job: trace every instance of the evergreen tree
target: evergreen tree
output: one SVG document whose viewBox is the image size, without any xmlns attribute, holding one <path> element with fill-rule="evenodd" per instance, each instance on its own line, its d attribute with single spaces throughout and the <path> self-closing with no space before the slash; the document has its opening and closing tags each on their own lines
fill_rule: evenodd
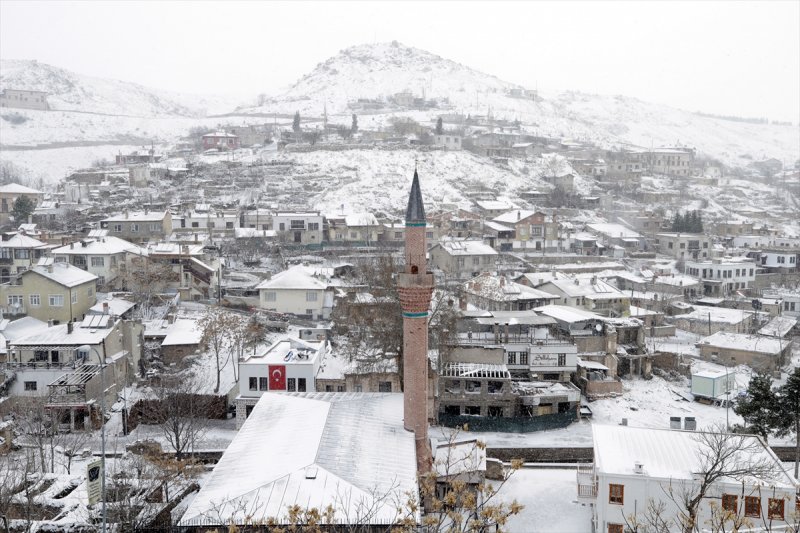
<svg viewBox="0 0 800 533">
<path fill-rule="evenodd" d="M 680 212 L 676 212 L 676 213 L 673 219 L 671 231 L 675 232 L 681 232 L 684 224 L 684 220 Z"/>
<path fill-rule="evenodd" d="M 358 124 L 357 115 L 354 113 L 352 116 L 351 133 L 356 133 L 358 130 Z"/>
<path fill-rule="evenodd" d="M 435 129 L 435 133 L 438 135 L 442 135 L 444 133 L 443 126 L 443 121 L 441 117 L 438 117 Z"/>
<path fill-rule="evenodd" d="M 751 378 L 745 397 L 739 399 L 733 411 L 744 419 L 749 433 L 757 434 L 767 440 L 776 423 L 777 417 L 778 401 L 776 392 L 772 390 L 772 379 L 767 373 L 759 373 Z"/>
<path fill-rule="evenodd" d="M 19 196 L 14 202 L 12 208 L 11 214 L 16 224 L 28 223 L 28 217 L 32 214 L 36 207 L 36 203 L 27 196 Z"/>
<path fill-rule="evenodd" d="M 793 372 L 789 375 L 786 383 L 777 390 L 777 400 L 778 416 L 776 422 L 778 436 L 795 435 L 795 462 L 794 475 L 796 479 L 798 475 L 798 468 L 800 464 L 800 368 L 795 368 Z"/>
<path fill-rule="evenodd" d="M 301 118 L 298 110 L 295 114 L 294 116 L 292 128 L 295 133 L 299 133 L 301 129 L 300 124 Z"/>
</svg>

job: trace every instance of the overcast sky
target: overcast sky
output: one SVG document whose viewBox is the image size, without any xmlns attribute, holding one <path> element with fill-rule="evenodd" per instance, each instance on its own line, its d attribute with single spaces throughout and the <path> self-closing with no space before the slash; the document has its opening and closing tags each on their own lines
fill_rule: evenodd
<svg viewBox="0 0 800 533">
<path fill-rule="evenodd" d="M 0 56 L 4 59 L 35 59 L 85 74 L 126 80 L 173 91 L 246 95 L 277 92 L 343 48 L 362 43 L 397 40 L 517 83 L 546 90 L 570 89 L 593 93 L 628 95 L 689 110 L 800 121 L 800 1 L 714 2 L 487 2 L 249 2 L 45 2 L 0 0 Z"/>
</svg>

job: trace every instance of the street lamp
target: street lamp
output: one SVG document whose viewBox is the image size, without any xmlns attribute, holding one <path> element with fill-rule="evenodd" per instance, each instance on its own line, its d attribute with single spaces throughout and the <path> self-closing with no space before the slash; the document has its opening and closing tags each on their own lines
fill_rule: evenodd
<svg viewBox="0 0 800 533">
<path fill-rule="evenodd" d="M 105 485 L 106 475 L 106 469 L 105 460 L 106 456 L 105 449 L 105 399 L 105 381 L 104 376 L 105 360 L 95 348 L 89 345 L 83 345 L 78 348 L 79 351 L 84 352 L 91 351 L 96 355 L 100 363 L 101 395 L 100 394 L 101 410 L 101 471 L 101 494 L 102 516 L 102 532 L 106 533 L 107 529 L 106 498 L 106 489 Z"/>
</svg>

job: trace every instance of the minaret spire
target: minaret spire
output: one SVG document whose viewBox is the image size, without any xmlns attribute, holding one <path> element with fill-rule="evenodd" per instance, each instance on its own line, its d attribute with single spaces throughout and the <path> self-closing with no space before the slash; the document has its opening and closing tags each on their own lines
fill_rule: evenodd
<svg viewBox="0 0 800 533">
<path fill-rule="evenodd" d="M 403 362 L 404 418 L 404 428 L 415 433 L 418 473 L 423 474 L 431 469 L 431 452 L 428 437 L 428 316 L 433 288 L 433 275 L 427 271 L 426 221 L 418 174 L 415 168 L 406 211 L 405 246 L 405 269 L 398 277 L 398 287 L 403 319 Z"/>
</svg>

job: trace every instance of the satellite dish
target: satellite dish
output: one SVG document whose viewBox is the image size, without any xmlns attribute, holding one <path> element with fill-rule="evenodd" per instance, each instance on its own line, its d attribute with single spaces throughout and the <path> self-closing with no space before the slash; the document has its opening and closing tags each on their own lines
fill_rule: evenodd
<svg viewBox="0 0 800 533">
<path fill-rule="evenodd" d="M 601 332 L 602 330 L 602 326 L 601 324 L 597 324 L 595 325 L 595 329 L 597 332 Z"/>
</svg>

